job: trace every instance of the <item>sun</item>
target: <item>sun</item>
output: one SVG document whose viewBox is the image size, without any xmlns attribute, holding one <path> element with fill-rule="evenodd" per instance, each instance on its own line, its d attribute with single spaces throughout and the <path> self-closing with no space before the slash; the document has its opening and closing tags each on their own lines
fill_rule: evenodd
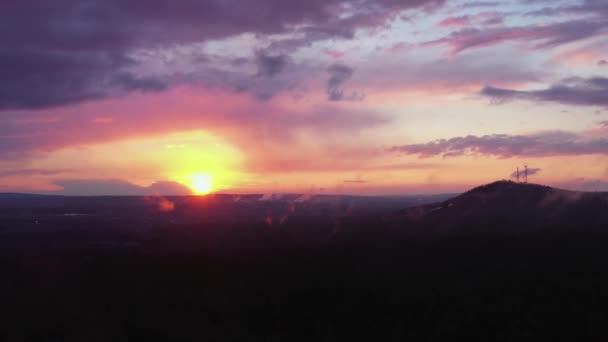
<svg viewBox="0 0 608 342">
<path fill-rule="evenodd" d="M 202 173 L 198 173 L 200 174 L 195 174 L 189 177 L 191 181 L 190 186 L 196 194 L 200 195 L 204 195 L 209 193 L 212 191 L 213 187 L 212 179 L 210 175 Z"/>
</svg>

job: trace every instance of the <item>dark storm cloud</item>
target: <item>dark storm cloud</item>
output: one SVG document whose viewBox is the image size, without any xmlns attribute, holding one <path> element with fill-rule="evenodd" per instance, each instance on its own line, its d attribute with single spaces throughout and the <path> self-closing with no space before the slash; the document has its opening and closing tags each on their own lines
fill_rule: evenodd
<svg viewBox="0 0 608 342">
<path fill-rule="evenodd" d="M 0 2 L 0 109 L 37 108 L 62 105 L 113 96 L 132 91 L 158 91 L 170 86 L 169 81 L 142 76 L 131 71 L 138 64 L 129 57 L 131 52 L 138 48 L 146 49 L 219 39 L 247 32 L 261 35 L 293 32 L 295 26 L 304 24 L 306 32 L 323 32 L 314 39 L 324 39 L 334 37 L 350 37 L 356 28 L 380 25 L 377 18 L 409 8 L 439 6 L 445 0 L 415 0 L 411 1 L 389 0 L 318 0 L 300 1 L 270 0 L 204 0 L 200 1 L 178 0 L 67 0 L 45 1 L 23 0 Z M 260 73 L 272 74 L 280 71 L 282 60 L 262 60 Z M 345 4 L 351 4 L 355 14 L 347 18 L 339 18 Z"/>
<path fill-rule="evenodd" d="M 109 52 L 83 51 L 66 52 L 46 50 L 14 50 L 8 47 L 0 47 L 0 109 L 41 108 L 72 103 L 90 99 L 103 98 L 118 93 L 128 91 L 155 91 L 164 89 L 167 85 L 163 80 L 139 76 L 122 69 L 133 64 L 130 59 L 119 54 Z"/>
<path fill-rule="evenodd" d="M 251 60 L 244 58 L 231 59 L 227 61 L 218 61 L 218 58 L 214 58 L 213 63 L 220 64 L 218 67 L 200 66 L 196 71 L 189 73 L 186 77 L 191 84 L 199 84 L 211 88 L 230 90 L 238 92 L 247 92 L 255 98 L 261 101 L 267 101 L 282 91 L 293 90 L 298 81 L 304 74 L 304 67 L 295 67 L 291 59 L 288 55 L 280 53 L 272 53 L 265 50 L 261 50 L 256 52 Z M 254 67 L 258 70 L 253 74 L 247 71 L 241 71 L 237 70 L 231 71 L 222 68 L 221 64 L 226 62 L 231 65 L 236 67 L 245 66 L 250 66 Z"/>
<path fill-rule="evenodd" d="M 289 57 L 283 54 L 273 55 L 268 54 L 265 52 L 258 52 L 256 58 L 256 62 L 258 69 L 258 76 L 272 77 L 275 76 L 283 71 L 287 65 L 289 61 Z"/>
<path fill-rule="evenodd" d="M 332 64 L 328 69 L 329 77 L 327 84 L 327 94 L 328 100 L 333 101 L 353 101 L 362 100 L 364 97 L 364 95 L 357 92 L 353 92 L 349 94 L 345 94 L 342 88 L 343 84 L 349 79 L 351 78 L 354 72 L 354 69 L 345 65 L 341 64 Z"/>
<path fill-rule="evenodd" d="M 482 95 L 489 97 L 498 102 L 513 100 L 527 100 L 536 101 L 553 102 L 570 105 L 583 105 L 608 106 L 608 78 L 601 77 L 587 78 L 576 78 L 565 79 L 558 83 L 542 90 L 521 91 L 515 90 L 498 88 L 487 86 L 481 92 Z"/>
<path fill-rule="evenodd" d="M 526 135 L 509 135 L 499 134 L 480 136 L 468 136 L 443 139 L 421 144 L 415 144 L 396 146 L 390 150 L 409 155 L 417 155 L 421 157 L 434 157 L 438 156 L 447 157 L 470 155 L 495 156 L 502 158 L 507 158 L 519 156 L 540 157 L 571 155 L 598 154 L 608 154 L 608 139 L 603 137 L 588 137 L 584 135 L 570 132 L 555 131 Z"/>
</svg>

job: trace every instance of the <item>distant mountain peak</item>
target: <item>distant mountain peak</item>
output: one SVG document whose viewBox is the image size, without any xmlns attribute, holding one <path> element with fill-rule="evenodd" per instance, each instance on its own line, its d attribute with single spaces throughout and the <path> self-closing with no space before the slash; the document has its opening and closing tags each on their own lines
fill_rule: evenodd
<svg viewBox="0 0 608 342">
<path fill-rule="evenodd" d="M 546 190 L 544 191 L 552 190 L 553 188 L 537 184 L 516 182 L 508 180 L 500 180 L 491 183 L 479 186 L 465 193 L 465 194 L 472 193 L 486 193 L 490 192 L 511 191 L 521 191 L 525 189 L 532 190 Z"/>
<path fill-rule="evenodd" d="M 467 192 L 443 202 L 412 208 L 406 209 L 397 214 L 409 221 L 420 221 L 439 226 L 487 226 L 489 230 L 498 227 L 530 227 L 549 224 L 558 225 L 565 224 L 569 225 L 584 224 L 608 224 L 608 193 L 589 193 L 564 190 L 542 185 L 526 183 L 520 183 L 507 180 L 501 180 L 474 188 Z"/>
</svg>

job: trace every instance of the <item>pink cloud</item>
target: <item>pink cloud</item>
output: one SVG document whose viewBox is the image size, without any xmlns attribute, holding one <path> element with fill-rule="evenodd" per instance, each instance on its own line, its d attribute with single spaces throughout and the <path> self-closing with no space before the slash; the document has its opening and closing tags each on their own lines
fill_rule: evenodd
<svg viewBox="0 0 608 342">
<path fill-rule="evenodd" d="M 559 63 L 567 64 L 572 66 L 576 65 L 593 66 L 597 64 L 599 59 L 601 61 L 602 55 L 598 52 L 588 48 L 579 48 L 581 49 L 568 50 L 560 53 L 553 57 L 553 60 Z"/>
<path fill-rule="evenodd" d="M 597 154 L 608 154 L 608 138 L 604 135 L 599 135 L 589 132 L 543 131 L 538 133 L 517 135 L 497 134 L 480 136 L 470 135 L 437 140 L 425 143 L 394 146 L 389 150 L 408 155 L 417 155 L 422 158 L 427 158 L 440 156 L 446 158 L 470 155 L 487 156 L 492 156 L 501 158 L 528 157 L 573 156 Z"/>
<path fill-rule="evenodd" d="M 204 130 L 222 138 L 242 152 L 246 157 L 244 168 L 268 171 L 280 169 L 286 171 L 310 167 L 319 169 L 336 167 L 332 165 L 346 149 L 355 149 L 349 146 L 353 132 L 383 125 L 390 121 L 389 117 L 344 104 L 320 106 L 299 101 L 278 100 L 271 102 L 260 102 L 244 94 L 194 88 L 180 88 L 156 94 L 142 94 L 128 98 L 88 103 L 77 106 L 47 111 L 49 116 L 60 112 L 64 120 L 42 127 L 7 127 L 4 135 L 0 125 L 0 152 L 3 156 L 14 155 L 25 160 L 38 154 L 70 147 L 111 142 L 126 139 L 147 137 L 181 131 Z M 22 117 L 38 117 L 40 111 L 14 113 Z M 108 114 L 120 124 L 101 124 L 111 122 L 98 118 L 109 118 Z M 362 157 L 360 149 L 352 154 L 354 159 Z M 349 165 L 357 165 L 352 159 Z M 333 148 L 322 148 L 329 145 Z"/>
<path fill-rule="evenodd" d="M 478 28 L 464 28 L 458 31 L 453 32 L 449 35 L 443 38 L 423 43 L 422 46 L 443 45 L 450 46 L 452 54 L 457 54 L 469 49 L 487 47 L 510 41 L 523 41 L 531 44 L 534 49 L 549 48 L 597 36 L 608 32 L 608 23 L 596 20 L 575 20 L 543 25 L 520 26 L 514 27 Z"/>
<path fill-rule="evenodd" d="M 335 59 L 340 59 L 344 57 L 346 53 L 343 51 L 339 50 L 327 49 L 328 50 L 324 50 L 324 53 L 329 56 Z"/>
<path fill-rule="evenodd" d="M 449 17 L 443 20 L 439 23 L 439 26 L 444 27 L 452 27 L 465 26 L 471 24 L 471 21 L 470 16 L 466 16 L 454 17 Z"/>
</svg>

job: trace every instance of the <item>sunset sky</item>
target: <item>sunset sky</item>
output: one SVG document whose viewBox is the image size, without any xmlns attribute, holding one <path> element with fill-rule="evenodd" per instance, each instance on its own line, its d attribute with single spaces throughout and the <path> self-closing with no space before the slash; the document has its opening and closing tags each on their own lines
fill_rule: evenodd
<svg viewBox="0 0 608 342">
<path fill-rule="evenodd" d="M 589 191 L 608 190 L 608 0 L 515 0 L 507 1 L 421 0 L 78 0 L 4 0 L 0 6 L 0 192 L 53 193 L 75 195 L 126 195 L 206 193 L 255 193 L 400 194 L 458 192 L 486 182 L 508 178 L 517 166 L 529 165 L 533 182 Z"/>
</svg>

